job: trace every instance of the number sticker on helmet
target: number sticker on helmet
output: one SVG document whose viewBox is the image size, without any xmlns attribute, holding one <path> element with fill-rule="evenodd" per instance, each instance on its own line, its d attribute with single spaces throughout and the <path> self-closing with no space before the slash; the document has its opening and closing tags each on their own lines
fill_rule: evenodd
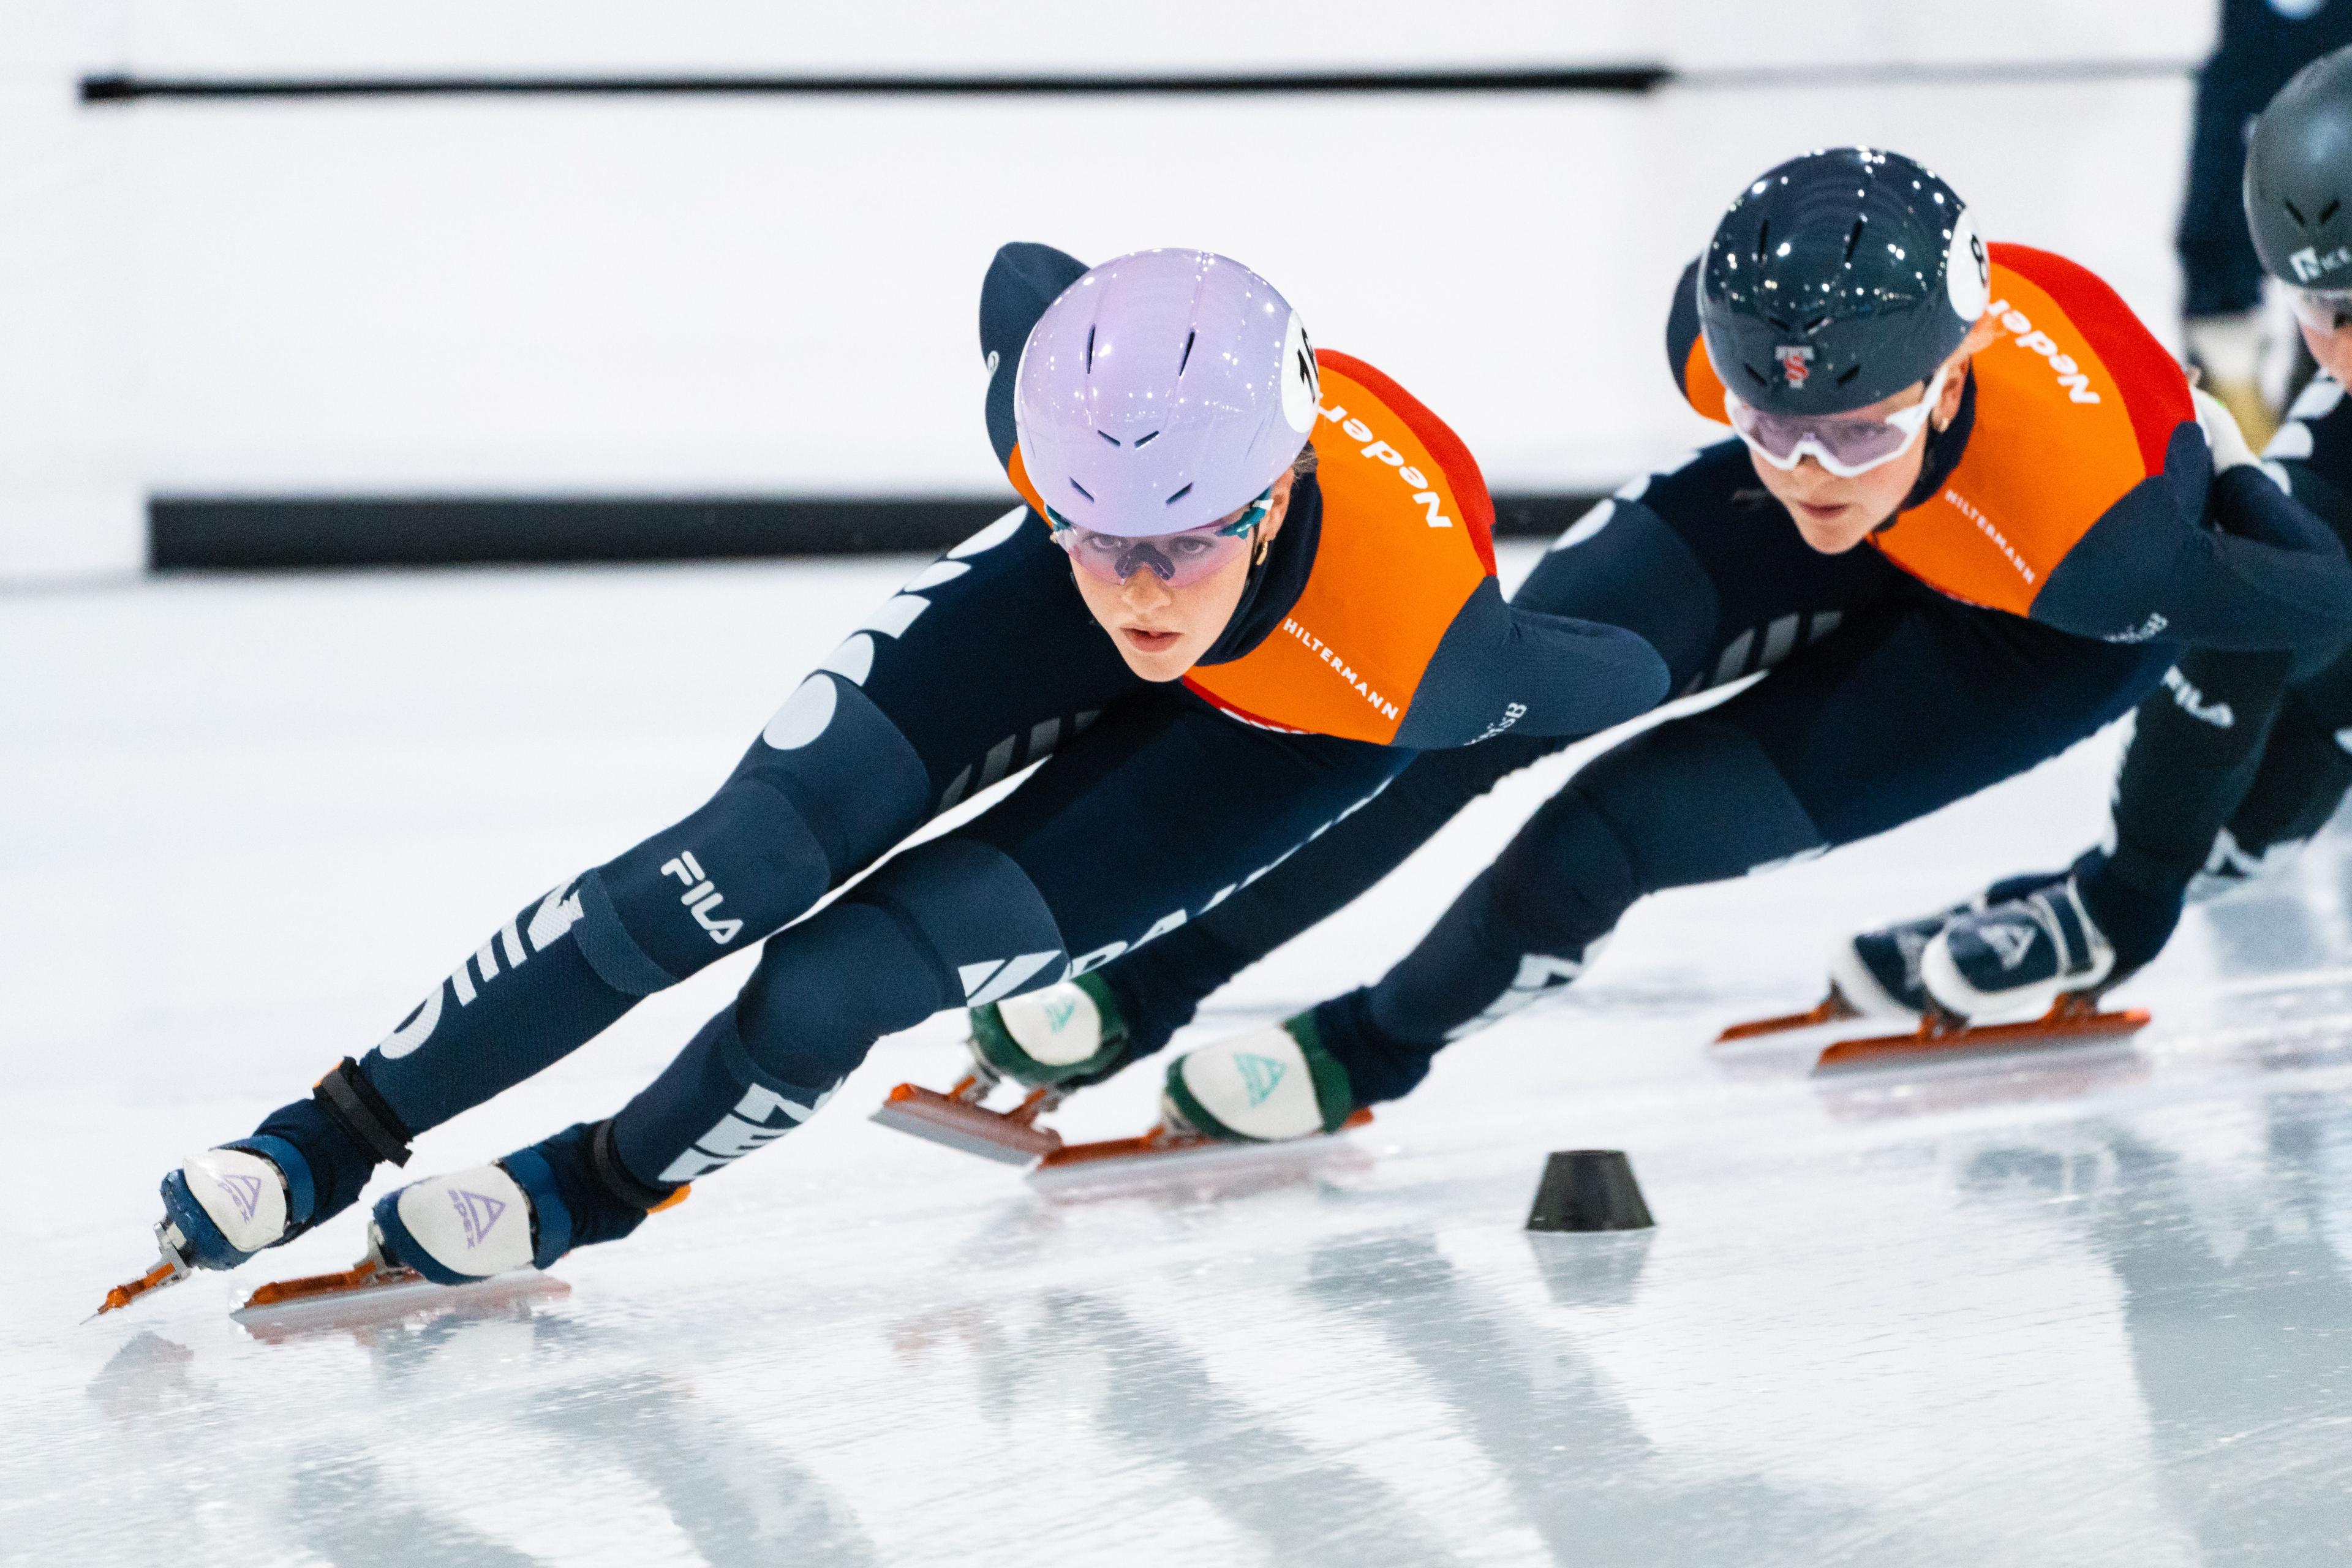
<svg viewBox="0 0 2352 1568">
<path fill-rule="evenodd" d="M 1319 371 L 1301 318 L 1294 310 L 1289 318 L 1286 333 L 1282 383 L 1283 409 L 1287 422 L 1293 430 L 1303 435 L 1310 430 L 1319 398 Z"/>
<path fill-rule="evenodd" d="M 1981 315 L 1990 297 L 1989 258 L 1970 214 L 1964 210 L 1955 221 L 1947 254 L 1946 273 L 1948 296 L 1953 310 L 1963 321 L 1973 322 Z"/>
</svg>

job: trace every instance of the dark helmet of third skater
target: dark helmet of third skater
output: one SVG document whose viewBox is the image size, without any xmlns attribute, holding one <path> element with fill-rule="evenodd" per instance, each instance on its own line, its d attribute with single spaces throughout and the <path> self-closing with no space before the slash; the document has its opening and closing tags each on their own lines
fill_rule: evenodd
<svg viewBox="0 0 2352 1568">
<path fill-rule="evenodd" d="M 1717 375 L 1733 393 L 1756 408 L 1788 415 L 1827 415 L 1863 407 L 1927 379 L 1958 348 L 1988 302 L 1990 274 L 1983 245 L 1957 193 L 1933 173 L 1901 154 L 1865 147 L 1809 152 L 1751 181 L 1721 218 L 1698 271 L 1696 305 L 1707 353 Z"/>
<path fill-rule="evenodd" d="M 2267 273 L 2300 289 L 2330 291 L 2352 289 L 2352 47 L 2313 60 L 2290 79 L 2258 117 L 2250 139 L 2243 181 L 2244 207 L 2254 247 Z"/>
</svg>

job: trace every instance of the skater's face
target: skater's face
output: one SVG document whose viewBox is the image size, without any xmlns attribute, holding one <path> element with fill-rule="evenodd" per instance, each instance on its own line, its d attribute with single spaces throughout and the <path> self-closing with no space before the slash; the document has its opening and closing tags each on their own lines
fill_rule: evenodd
<svg viewBox="0 0 2352 1568">
<path fill-rule="evenodd" d="M 1164 682 L 1180 679 L 1216 640 L 1229 623 L 1246 584 L 1252 565 L 1280 530 L 1295 484 L 1295 475 L 1287 470 L 1274 483 L 1266 514 L 1246 549 L 1237 552 L 1211 573 L 1195 580 L 1174 584 L 1152 569 L 1137 569 L 1118 582 L 1109 582 L 1073 563 L 1073 579 L 1090 613 L 1107 631 L 1129 668 L 1147 681 Z M 1245 507 L 1224 521 L 1238 520 Z"/>
<path fill-rule="evenodd" d="M 1925 459 L 1927 442 L 1921 438 L 1894 459 L 1851 478 L 1832 473 L 1810 454 L 1785 471 L 1750 450 L 1751 464 L 1761 484 L 1786 508 L 1804 542 L 1818 552 L 1835 555 L 1853 549 L 1890 519 L 1917 482 Z M 1942 431 L 1956 418 L 1966 386 L 1965 362 L 1993 337 L 1995 327 L 1988 320 L 1973 330 L 1947 364 L 1937 403 L 1927 417 L 1929 429 Z M 1927 392 L 1930 382 L 1923 381 L 1853 413 L 1855 418 L 1883 420 L 1902 409 L 1917 405 Z"/>
</svg>

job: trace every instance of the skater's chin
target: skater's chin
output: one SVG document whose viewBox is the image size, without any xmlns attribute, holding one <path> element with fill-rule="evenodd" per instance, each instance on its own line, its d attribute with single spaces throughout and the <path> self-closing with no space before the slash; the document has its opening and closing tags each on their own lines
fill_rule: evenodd
<svg viewBox="0 0 2352 1568">
<path fill-rule="evenodd" d="M 1787 507 L 1805 543 L 1819 552 L 1835 554 L 1849 551 L 1863 542 L 1872 531 L 1874 521 L 1861 506 L 1853 502 L 1832 503 L 1790 502 Z"/>
</svg>

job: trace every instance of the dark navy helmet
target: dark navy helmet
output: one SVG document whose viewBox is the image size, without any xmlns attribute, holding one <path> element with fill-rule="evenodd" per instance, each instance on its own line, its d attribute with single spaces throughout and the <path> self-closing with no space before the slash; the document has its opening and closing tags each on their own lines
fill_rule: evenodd
<svg viewBox="0 0 2352 1568">
<path fill-rule="evenodd" d="M 1722 216 L 1698 272 L 1696 305 L 1708 358 L 1726 386 L 1754 407 L 1784 414 L 1835 414 L 1861 407 L 1928 379 L 1964 340 L 1988 302 L 1990 274 L 1984 247 L 1958 195 L 1932 172 L 1899 154 L 1865 147 L 1812 152 L 1784 163 L 1752 182 Z"/>
<path fill-rule="evenodd" d="M 2253 244 L 2266 272 L 2295 287 L 2321 290 L 2352 289 L 2352 47 L 2324 56 L 2302 68 L 2262 111 L 2251 135 L 2243 181 L 2243 201 Z"/>
</svg>

